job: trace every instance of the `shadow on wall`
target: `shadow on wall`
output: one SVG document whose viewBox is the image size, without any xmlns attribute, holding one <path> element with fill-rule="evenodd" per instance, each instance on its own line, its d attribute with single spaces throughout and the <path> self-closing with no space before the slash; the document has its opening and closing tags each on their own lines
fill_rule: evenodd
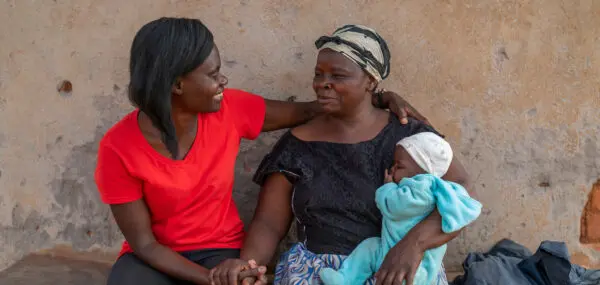
<svg viewBox="0 0 600 285">
<path fill-rule="evenodd" d="M 102 203 L 96 188 L 94 177 L 98 147 L 100 141 L 108 129 L 113 125 L 127 112 L 116 103 L 127 97 L 119 88 L 113 88 L 113 94 L 95 95 L 93 106 L 100 115 L 100 121 L 95 130 L 94 138 L 88 142 L 73 147 L 70 154 L 62 167 L 63 171 L 51 183 L 51 190 L 57 203 L 55 212 L 62 217 L 64 231 L 57 237 L 71 244 L 75 250 L 84 250 L 94 246 L 111 247 L 120 243 L 122 237 L 112 217 L 109 207 Z"/>
<path fill-rule="evenodd" d="M 51 180 L 48 186 L 54 199 L 48 208 L 44 211 L 26 209 L 23 205 L 17 202 L 13 207 L 12 214 L 12 225 L 0 227 L 0 231 L 6 238 L 6 244 L 1 245 L 9 248 L 15 255 L 22 255 L 63 244 L 67 244 L 75 251 L 87 251 L 94 248 L 116 250 L 123 238 L 111 215 L 109 208 L 100 201 L 94 180 L 94 175 L 98 145 L 105 132 L 127 112 L 117 102 L 126 97 L 119 89 L 113 89 L 114 93 L 94 96 L 94 107 L 100 115 L 100 120 L 95 130 L 93 139 L 82 144 L 73 145 L 60 134 L 56 134 L 56 138 L 45 147 L 50 151 L 54 148 L 71 148 L 63 164 L 55 166 L 56 177 Z M 73 87 L 63 82 L 57 89 L 61 96 L 64 91 L 70 93 Z M 28 180 L 24 179 L 20 182 L 22 187 L 26 186 Z"/>
</svg>

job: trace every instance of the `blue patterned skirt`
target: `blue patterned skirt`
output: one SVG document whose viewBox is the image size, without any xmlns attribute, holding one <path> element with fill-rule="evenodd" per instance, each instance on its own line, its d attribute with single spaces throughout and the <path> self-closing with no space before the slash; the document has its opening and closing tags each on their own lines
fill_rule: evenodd
<svg viewBox="0 0 600 285">
<path fill-rule="evenodd" d="M 346 256 L 342 255 L 328 254 L 315 254 L 306 249 L 304 243 L 297 243 L 285 253 L 281 257 L 276 267 L 274 285 L 318 285 L 323 284 L 320 279 L 319 273 L 322 268 L 330 268 L 339 269 Z M 437 279 L 432 285 L 448 285 L 443 264 Z M 372 276 L 364 285 L 374 285 L 376 280 Z"/>
</svg>

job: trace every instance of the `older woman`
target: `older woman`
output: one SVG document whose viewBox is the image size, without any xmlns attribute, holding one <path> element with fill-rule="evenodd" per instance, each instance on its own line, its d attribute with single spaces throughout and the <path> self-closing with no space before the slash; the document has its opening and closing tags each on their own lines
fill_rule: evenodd
<svg viewBox="0 0 600 285">
<path fill-rule="evenodd" d="M 209 270 L 227 258 L 238 258 L 244 235 L 243 225 L 232 198 L 234 166 L 241 138 L 254 139 L 262 132 L 296 126 L 307 121 L 321 110 L 317 102 L 294 103 L 269 100 L 241 90 L 226 89 L 227 79 L 220 71 L 221 61 L 211 33 L 199 20 L 178 18 L 161 18 L 146 24 L 136 34 L 131 48 L 129 98 L 137 108 L 112 127 L 100 141 L 96 173 L 96 182 L 103 201 L 109 205 L 116 221 L 126 240 L 108 279 L 108 285 L 136 285 L 179 284 L 183 281 L 199 284 L 210 284 Z M 404 118 L 411 110 L 400 97 L 387 94 L 383 101 Z M 243 274 L 257 276 L 261 273 L 259 269 L 252 269 Z"/>
<path fill-rule="evenodd" d="M 295 245 L 281 257 L 275 271 L 275 284 L 289 285 L 304 284 L 321 284 L 318 273 L 324 267 L 338 268 L 349 253 L 364 239 L 380 235 L 382 218 L 374 200 L 376 189 L 383 183 L 385 170 L 391 167 L 396 141 L 419 132 L 434 131 L 431 127 L 419 121 L 411 120 L 406 124 L 400 124 L 397 118 L 371 104 L 377 85 L 388 76 L 390 69 L 390 55 L 385 41 L 373 30 L 364 26 L 348 25 L 337 29 L 333 35 L 321 37 L 316 43 L 319 52 L 315 69 L 313 85 L 318 101 L 324 112 L 309 122 L 293 129 L 282 136 L 270 154 L 264 158 L 255 176 L 255 181 L 262 186 L 259 203 L 241 252 L 241 260 L 224 262 L 212 272 L 216 284 L 226 284 L 226 276 L 239 273 L 227 265 L 253 260 L 260 264 L 267 264 L 275 252 L 278 244 L 287 233 L 293 220 L 297 221 L 301 242 Z M 376 275 L 367 284 L 389 284 L 410 284 L 425 250 L 437 247 L 456 237 L 458 233 L 446 234 L 442 232 L 440 214 L 436 211 L 414 228 L 388 254 Z M 454 159 L 444 179 L 466 185 L 467 174 L 458 160 Z M 436 285 L 447 284 L 443 269 L 436 280 Z M 255 282 L 251 277 L 243 282 Z"/>
</svg>

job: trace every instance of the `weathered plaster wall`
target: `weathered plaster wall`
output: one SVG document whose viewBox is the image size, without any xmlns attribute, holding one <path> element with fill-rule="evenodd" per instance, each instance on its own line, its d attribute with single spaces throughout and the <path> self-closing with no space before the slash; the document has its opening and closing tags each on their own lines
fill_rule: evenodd
<svg viewBox="0 0 600 285">
<path fill-rule="evenodd" d="M 448 266 L 457 267 L 467 251 L 485 249 L 500 238 L 508 237 L 534 248 L 544 239 L 565 240 L 578 260 L 591 264 L 598 261 L 599 254 L 579 243 L 581 214 L 593 184 L 600 176 L 600 84 L 600 2 L 591 0 L 495 1 L 418 0 L 396 1 L 320 1 L 232 0 L 210 1 L 149 1 L 85 0 L 23 1 L 0 1 L 0 269 L 27 253 L 64 244 L 80 251 L 95 249 L 113 251 L 118 249 L 121 238 L 106 206 L 100 204 L 93 180 L 97 144 L 104 131 L 131 109 L 123 94 L 127 83 L 128 50 L 135 31 L 145 22 L 164 15 L 202 18 L 214 32 L 231 85 L 262 94 L 270 98 L 286 98 L 294 94 L 302 101 L 312 97 L 310 86 L 315 53 L 312 42 L 319 36 L 344 23 L 362 23 L 378 29 L 389 42 L 393 56 L 392 74 L 384 86 L 402 93 L 447 136 L 473 177 L 474 185 L 486 207 L 480 220 L 451 245 L 447 259 Z M 236 195 L 246 219 L 250 218 L 257 190 L 249 181 L 250 173 L 275 140 L 274 134 L 263 136 L 254 143 L 245 143 L 239 159 Z M 62 97 L 57 91 L 57 84 L 64 79 L 72 81 L 72 93 Z"/>
</svg>

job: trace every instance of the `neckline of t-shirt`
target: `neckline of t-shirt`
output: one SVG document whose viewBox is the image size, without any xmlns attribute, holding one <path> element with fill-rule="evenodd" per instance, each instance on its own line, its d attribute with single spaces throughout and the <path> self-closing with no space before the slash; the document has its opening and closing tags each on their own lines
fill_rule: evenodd
<svg viewBox="0 0 600 285">
<path fill-rule="evenodd" d="M 388 119 L 388 122 L 376 136 L 370 139 L 354 143 L 333 142 L 327 141 L 318 141 L 320 140 L 310 141 L 302 140 L 294 135 L 290 129 L 287 133 L 288 137 L 289 136 L 300 142 L 310 144 L 326 144 L 344 146 L 353 146 L 365 144 L 374 142 L 380 139 L 384 134 L 391 127 L 394 122 L 395 115 L 390 112 Z"/>
<path fill-rule="evenodd" d="M 163 162 L 164 163 L 171 164 L 175 166 L 179 166 L 184 165 L 190 161 L 197 147 L 199 134 L 200 125 L 199 118 L 197 118 L 198 122 L 198 125 L 195 138 L 193 143 L 185 157 L 181 160 L 176 160 L 164 156 L 154 149 L 149 143 L 144 136 L 139 126 L 138 119 L 139 114 L 140 110 L 136 109 L 131 118 L 131 122 L 134 127 L 135 131 L 134 132 L 137 138 L 143 149 L 153 157 Z"/>
</svg>

